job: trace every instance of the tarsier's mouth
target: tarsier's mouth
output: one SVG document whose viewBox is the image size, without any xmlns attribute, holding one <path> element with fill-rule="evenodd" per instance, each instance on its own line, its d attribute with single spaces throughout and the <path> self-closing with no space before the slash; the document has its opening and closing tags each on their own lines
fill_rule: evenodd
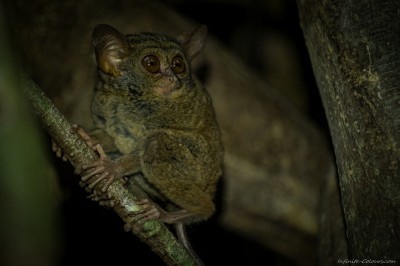
<svg viewBox="0 0 400 266">
<path fill-rule="evenodd" d="M 179 82 L 174 82 L 176 83 L 172 83 L 165 86 L 156 86 L 154 89 L 156 94 L 161 96 L 172 97 L 178 97 L 182 94 L 181 86 Z"/>
<path fill-rule="evenodd" d="M 178 79 L 175 78 L 171 80 L 171 78 L 166 76 L 165 76 L 158 80 L 157 84 L 156 82 L 155 90 L 156 94 L 160 95 L 164 95 L 168 96 L 175 91 L 179 90 L 180 89 L 182 84 L 181 83 Z"/>
</svg>

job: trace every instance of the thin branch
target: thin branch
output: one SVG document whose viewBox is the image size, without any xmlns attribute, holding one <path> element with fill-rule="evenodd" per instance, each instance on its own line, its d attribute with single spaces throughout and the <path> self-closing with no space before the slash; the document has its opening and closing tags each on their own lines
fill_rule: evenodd
<svg viewBox="0 0 400 266">
<path fill-rule="evenodd" d="M 97 154 L 75 133 L 71 125 L 67 120 L 38 86 L 25 73 L 21 75 L 24 91 L 29 98 L 33 106 L 45 129 L 68 157 L 73 166 L 80 164 L 87 164 L 95 162 L 98 158 Z M 149 221 L 144 223 L 141 230 L 132 229 L 132 233 L 139 237 L 145 243 L 168 265 L 195 265 L 194 261 L 187 251 L 162 222 L 156 221 Z M 134 203 L 135 196 L 118 180 L 111 184 L 108 190 L 115 202 L 115 206 L 113 209 L 126 224 L 132 221 L 128 214 L 141 208 Z"/>
</svg>

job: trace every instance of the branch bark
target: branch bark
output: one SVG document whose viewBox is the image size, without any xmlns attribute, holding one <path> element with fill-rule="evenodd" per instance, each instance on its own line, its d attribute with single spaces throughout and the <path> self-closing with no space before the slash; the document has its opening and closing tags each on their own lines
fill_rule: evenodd
<svg viewBox="0 0 400 266">
<path fill-rule="evenodd" d="M 400 43 L 400 24 L 396 22 L 399 17 L 400 3 L 394 0 L 374 1 L 359 0 L 347 1 L 320 1 L 298 0 L 301 23 L 332 135 L 338 169 L 349 244 L 349 255 L 351 259 L 400 260 L 400 225 L 399 221 L 400 199 L 399 195 L 400 187 L 399 136 L 400 118 L 400 85 L 399 81 L 400 65 L 400 54 L 398 50 Z"/>
<path fill-rule="evenodd" d="M 21 78 L 24 90 L 31 101 L 33 106 L 45 129 L 69 157 L 72 165 L 76 166 L 79 164 L 88 164 L 98 160 L 97 154 L 76 134 L 67 120 L 58 110 L 51 101 L 40 89 L 26 74 L 22 74 Z M 152 249 L 154 253 L 161 257 L 166 264 L 171 265 L 195 265 L 195 262 L 188 252 L 161 221 L 149 221 L 144 223 L 141 230 L 132 229 L 132 232 L 137 236 Z M 117 179 L 108 189 L 115 201 L 115 206 L 113 209 L 118 216 L 126 223 L 130 222 L 128 214 L 133 211 L 140 210 L 134 201 L 135 198 L 121 182 Z"/>
</svg>

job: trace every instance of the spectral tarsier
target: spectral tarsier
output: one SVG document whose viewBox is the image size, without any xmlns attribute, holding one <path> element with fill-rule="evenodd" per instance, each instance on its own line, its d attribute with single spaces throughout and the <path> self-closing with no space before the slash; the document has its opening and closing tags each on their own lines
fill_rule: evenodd
<svg viewBox="0 0 400 266">
<path fill-rule="evenodd" d="M 92 104 L 92 111 L 95 127 L 89 134 L 81 133 L 88 143 L 98 151 L 100 158 L 96 163 L 81 167 L 78 172 L 87 171 L 82 178 L 89 188 L 95 187 L 100 181 L 105 180 L 100 190 L 104 195 L 114 179 L 127 178 L 128 184 L 145 192 L 144 198 L 137 201 L 143 210 L 133 214 L 140 222 L 157 219 L 166 223 L 188 223 L 208 219 L 215 210 L 213 199 L 221 172 L 223 154 L 219 130 L 209 94 L 193 75 L 190 64 L 193 58 L 202 51 L 207 33 L 205 26 L 198 28 L 188 35 L 176 40 L 160 34 L 146 33 L 124 36 L 112 27 L 104 24 L 95 26 L 93 34 L 93 42 L 99 73 L 99 79 Z M 96 192 L 94 198 L 103 198 Z"/>
</svg>

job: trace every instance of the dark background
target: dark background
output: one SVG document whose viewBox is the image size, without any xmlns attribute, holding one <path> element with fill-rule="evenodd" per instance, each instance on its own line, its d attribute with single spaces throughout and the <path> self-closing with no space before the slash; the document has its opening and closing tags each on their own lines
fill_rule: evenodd
<svg viewBox="0 0 400 266">
<path fill-rule="evenodd" d="M 165 1 L 181 14 L 199 23 L 207 25 L 210 34 L 224 44 L 246 64 L 267 81 L 276 90 L 288 99 L 291 103 L 323 129 L 327 128 L 324 115 L 301 30 L 295 1 L 284 0 L 265 1 L 177 1 Z M 58 173 L 62 191 L 60 229 L 61 243 L 59 265 L 117 265 L 132 264 L 140 259 L 143 265 L 164 265 L 148 247 L 140 243 L 139 239 L 124 231 L 121 219 L 111 211 L 97 205 L 86 199 L 87 193 L 77 184 L 78 176 L 71 178 L 73 170 L 69 164 L 62 161 L 49 152 L 49 156 L 53 161 Z M 217 212 L 208 222 L 191 225 L 188 229 L 189 237 L 195 250 L 207 265 L 295 265 L 291 261 L 255 242 L 222 227 L 218 221 L 223 185 L 223 179 L 220 185 L 219 193 L 216 198 Z M 47 150 L 51 150 L 49 137 Z"/>
</svg>

